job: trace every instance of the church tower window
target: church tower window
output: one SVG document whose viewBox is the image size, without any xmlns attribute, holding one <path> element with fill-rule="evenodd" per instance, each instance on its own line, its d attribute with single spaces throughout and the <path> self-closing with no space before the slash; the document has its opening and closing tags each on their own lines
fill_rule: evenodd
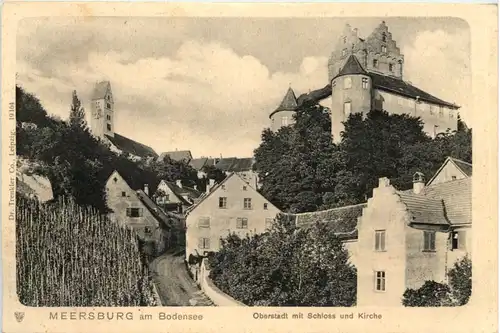
<svg viewBox="0 0 500 333">
<path fill-rule="evenodd" d="M 393 72 L 393 64 L 389 64 L 389 71 L 392 72 Z"/>
<path fill-rule="evenodd" d="M 107 130 L 110 131 L 111 131 L 111 124 L 108 123 L 107 126 Z"/>
</svg>

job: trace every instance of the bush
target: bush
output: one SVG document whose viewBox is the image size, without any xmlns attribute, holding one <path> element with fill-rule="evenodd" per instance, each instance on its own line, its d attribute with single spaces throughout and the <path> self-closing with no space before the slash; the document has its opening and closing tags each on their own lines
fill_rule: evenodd
<svg viewBox="0 0 500 333">
<path fill-rule="evenodd" d="M 156 306 L 152 282 L 149 277 L 146 263 L 139 250 L 139 246 L 135 233 L 131 230 L 123 228 L 101 215 L 94 209 L 77 205 L 71 200 L 60 200 L 51 204 L 44 204 L 18 195 L 16 199 L 16 252 L 17 292 L 21 303 L 27 306 L 89 307 L 94 306 Z"/>
<path fill-rule="evenodd" d="M 286 217 L 281 217 L 270 232 L 241 239 L 233 234 L 223 241 L 222 249 L 213 257 L 210 277 L 217 287 L 234 298 L 250 306 L 354 306 L 356 299 L 356 269 L 348 262 L 348 254 L 342 243 L 325 224 L 317 224 L 307 229 L 296 227 L 287 223 Z"/>
<path fill-rule="evenodd" d="M 472 284 L 471 276 L 472 272 L 472 265 L 470 257 L 466 256 L 455 263 L 452 269 L 448 272 L 449 284 L 438 283 L 434 281 L 426 281 L 423 286 L 418 289 L 408 289 L 404 292 L 402 302 L 404 306 L 415 307 L 428 307 L 451 306 L 461 306 L 466 304 L 471 296 Z"/>
</svg>

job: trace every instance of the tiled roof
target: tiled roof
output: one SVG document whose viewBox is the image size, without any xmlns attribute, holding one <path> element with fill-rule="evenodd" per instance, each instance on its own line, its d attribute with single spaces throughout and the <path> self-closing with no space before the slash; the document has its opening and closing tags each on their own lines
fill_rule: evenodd
<svg viewBox="0 0 500 333">
<path fill-rule="evenodd" d="M 227 172 L 234 172 L 251 171 L 254 162 L 253 158 L 240 158 L 232 157 L 230 158 L 223 158 L 214 166 L 217 168 L 222 171 Z"/>
<path fill-rule="evenodd" d="M 197 159 L 192 159 L 189 163 L 190 166 L 196 170 L 201 170 L 206 165 L 208 158 L 195 158 Z"/>
<path fill-rule="evenodd" d="M 368 73 L 364 70 L 362 66 L 354 55 L 350 55 L 348 59 L 345 64 L 336 77 L 343 76 L 343 75 L 362 74 L 367 75 Z"/>
<path fill-rule="evenodd" d="M 182 188 L 178 186 L 173 182 L 165 181 L 165 182 L 174 193 L 178 196 L 180 200 L 187 204 L 191 204 L 192 203 L 186 201 L 183 197 L 183 196 L 187 196 L 192 200 L 196 199 L 196 198 L 200 197 L 201 193 L 201 192 L 196 190 L 189 187 L 183 186 Z"/>
<path fill-rule="evenodd" d="M 92 95 L 92 100 L 102 99 L 105 98 L 106 93 L 110 85 L 110 82 L 108 81 L 101 81 L 103 82 L 98 82 L 95 86 Z"/>
<path fill-rule="evenodd" d="M 297 100 L 294 92 L 291 87 L 288 90 L 279 106 L 271 113 L 269 117 L 270 117 L 277 112 L 282 111 L 295 111 L 297 107 Z"/>
<path fill-rule="evenodd" d="M 414 86 L 409 83 L 397 78 L 376 73 L 368 72 L 368 74 L 372 80 L 373 88 L 390 92 L 397 95 L 413 98 L 419 97 L 419 100 L 435 104 L 449 107 L 455 109 L 459 109 L 459 106 L 442 100 Z M 330 84 L 325 87 L 300 96 L 298 102 L 299 106 L 307 100 L 318 102 L 330 96 L 332 92 Z"/>
<path fill-rule="evenodd" d="M 466 178 L 428 186 L 424 188 L 422 193 L 425 197 L 439 200 L 443 200 L 445 208 L 445 213 L 447 218 L 452 225 L 472 224 L 472 191 L 471 187 L 472 183 L 472 178 Z"/>
<path fill-rule="evenodd" d="M 469 177 L 473 176 L 472 175 L 472 164 L 469 163 L 461 160 L 450 157 L 450 158 L 465 174 Z"/>
<path fill-rule="evenodd" d="M 410 213 L 411 219 L 410 223 L 448 225 L 449 223 L 445 217 L 444 206 L 442 201 L 438 199 L 429 198 L 425 196 L 421 195 L 412 194 L 406 191 L 404 192 L 399 192 L 398 195 L 400 196 L 401 200 L 406 206 L 409 213 Z"/>
<path fill-rule="evenodd" d="M 296 225 L 299 227 L 306 227 L 318 222 L 324 222 L 334 229 L 335 233 L 345 236 L 352 236 L 346 238 L 357 238 L 357 220 L 362 214 L 363 208 L 366 207 L 366 203 L 348 206 L 315 212 L 295 214 L 296 218 Z"/>
<path fill-rule="evenodd" d="M 107 135 L 106 136 L 107 139 L 120 150 L 131 154 L 137 156 L 142 157 L 146 157 L 150 156 L 155 157 L 157 156 L 156 152 L 151 148 L 147 146 L 130 139 L 115 132 L 114 137 Z"/>
<path fill-rule="evenodd" d="M 370 76 L 372 79 L 372 83 L 374 88 L 387 91 L 396 94 L 412 98 L 416 98 L 419 97 L 419 100 L 439 105 L 446 106 L 451 108 L 458 109 L 459 107 L 455 105 L 442 100 L 414 86 L 409 83 L 397 78 L 393 77 L 370 72 Z"/>
<path fill-rule="evenodd" d="M 188 150 L 183 150 L 181 151 L 177 151 L 165 152 L 161 153 L 158 159 L 158 161 L 163 161 L 166 156 L 169 156 L 171 160 L 178 161 L 184 161 L 188 162 L 192 159 L 192 155 L 190 151 Z"/>
<path fill-rule="evenodd" d="M 154 203 L 155 202 L 148 197 L 142 190 L 138 190 L 136 193 L 138 197 L 156 219 L 166 227 L 169 228 L 173 227 L 172 226 L 172 218 L 178 218 L 175 216 L 170 216 Z"/>
<path fill-rule="evenodd" d="M 120 175 L 127 183 L 131 189 L 136 190 L 143 190 L 146 183 L 148 185 L 148 189 L 150 194 L 155 192 L 160 181 L 155 174 L 142 169 L 137 166 L 134 162 L 130 161 L 130 163 L 117 165 L 113 165 L 112 168 L 107 168 L 104 175 L 107 179 L 111 176 L 114 171 L 117 171 Z"/>
</svg>

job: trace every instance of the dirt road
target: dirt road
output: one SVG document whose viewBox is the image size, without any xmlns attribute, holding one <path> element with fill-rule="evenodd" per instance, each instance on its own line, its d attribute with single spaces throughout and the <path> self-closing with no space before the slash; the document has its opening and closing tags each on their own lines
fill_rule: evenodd
<svg viewBox="0 0 500 333">
<path fill-rule="evenodd" d="M 198 287 L 188 274 L 184 261 L 184 250 L 175 252 L 170 251 L 155 259 L 150 265 L 154 280 L 156 284 L 158 292 L 162 301 L 163 306 L 213 306 L 213 304 Z"/>
</svg>

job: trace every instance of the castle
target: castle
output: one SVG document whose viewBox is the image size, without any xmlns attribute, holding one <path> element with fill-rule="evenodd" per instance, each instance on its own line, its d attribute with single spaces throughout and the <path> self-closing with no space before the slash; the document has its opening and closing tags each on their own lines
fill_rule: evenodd
<svg viewBox="0 0 500 333">
<path fill-rule="evenodd" d="M 420 117 L 424 123 L 424 131 L 433 137 L 440 132 L 444 132 L 448 129 L 456 131 L 459 106 L 440 99 L 416 87 L 403 79 L 404 57 L 388 29 L 387 25 L 383 22 L 365 39 L 359 38 L 357 29 L 352 29 L 348 23 L 338 40 L 335 49 L 328 60 L 328 72 L 329 82 L 325 87 L 297 97 L 290 87 L 280 105 L 270 114 L 271 124 L 271 129 L 275 131 L 294 122 L 293 115 L 297 109 L 307 100 L 319 102 L 331 97 L 332 136 L 335 142 L 340 142 L 343 123 L 351 113 L 367 113 L 371 110 L 384 110 L 392 114 L 408 114 L 415 117 Z"/>
<path fill-rule="evenodd" d="M 159 157 L 152 148 L 121 135 L 115 132 L 115 115 L 114 100 L 109 80 L 96 83 L 92 96 L 91 109 L 90 129 L 93 135 L 109 145 L 111 150 L 117 153 L 128 153 L 133 160 L 135 160 Z"/>
</svg>

